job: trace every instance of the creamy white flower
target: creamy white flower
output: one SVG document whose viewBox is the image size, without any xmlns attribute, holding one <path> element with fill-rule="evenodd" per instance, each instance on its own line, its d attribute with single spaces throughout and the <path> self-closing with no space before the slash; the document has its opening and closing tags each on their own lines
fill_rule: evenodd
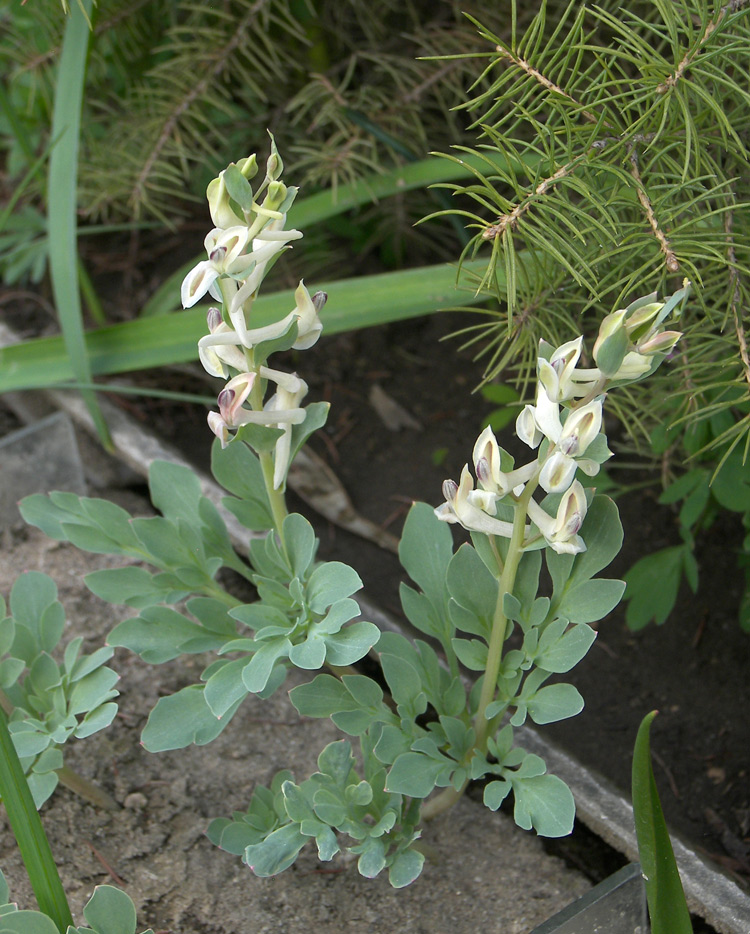
<svg viewBox="0 0 750 934">
<path fill-rule="evenodd" d="M 274 450 L 274 489 L 281 488 L 286 478 L 290 462 L 291 446 L 291 424 L 299 424 L 305 420 L 305 410 L 298 405 L 308 392 L 308 385 L 300 378 L 297 392 L 289 392 L 280 385 L 277 391 L 267 402 L 262 413 L 266 419 L 266 424 L 283 429 L 282 434 L 277 441 Z"/>
<path fill-rule="evenodd" d="M 307 386 L 303 380 L 295 374 L 273 369 L 266 366 L 259 367 L 259 373 L 262 378 L 271 380 L 288 393 L 294 395 L 298 393 L 304 388 L 304 392 L 307 393 Z"/>
<path fill-rule="evenodd" d="M 539 484 L 548 493 L 562 492 L 568 489 L 574 479 L 577 467 L 575 460 L 560 451 L 556 451 L 546 459 L 539 476 Z"/>
<path fill-rule="evenodd" d="M 458 524 L 470 531 L 477 531 L 485 534 L 511 537 L 513 527 L 512 523 L 494 518 L 494 504 L 497 498 L 494 494 L 473 490 L 473 481 L 467 464 L 462 471 L 460 485 L 449 479 L 443 483 L 443 493 L 447 501 L 433 511 L 440 520 Z M 488 513 L 488 509 L 493 511 L 492 515 Z"/>
<path fill-rule="evenodd" d="M 538 465 L 536 460 L 520 468 L 511 471 L 505 472 L 500 469 L 501 461 L 501 452 L 491 427 L 487 426 L 480 435 L 475 444 L 473 452 L 473 460 L 478 481 L 482 489 L 494 495 L 504 496 L 511 491 L 517 494 L 523 489 L 523 485 L 532 477 L 536 470 Z"/>
<path fill-rule="evenodd" d="M 221 276 L 238 276 L 245 280 L 243 286 L 232 296 L 229 312 L 233 324 L 237 327 L 232 314 L 258 289 L 268 262 L 291 241 L 302 237 L 302 232 L 295 230 L 286 231 L 278 229 L 263 232 L 252 241 L 250 252 L 245 252 L 249 239 L 249 231 L 246 227 L 236 226 L 226 229 L 215 228 L 208 233 L 204 242 L 209 258 L 197 264 L 186 276 L 181 287 L 182 306 L 187 309 L 197 303 L 207 292 L 219 302 L 230 296 L 223 296 L 215 281 Z"/>
<path fill-rule="evenodd" d="M 528 516 L 537 527 L 550 547 L 558 554 L 576 554 L 586 550 L 586 545 L 578 534 L 586 514 L 587 506 L 585 492 L 579 481 L 575 480 L 562 496 L 555 518 L 551 517 L 543 508 L 532 499 L 528 505 Z"/>
<path fill-rule="evenodd" d="M 217 400 L 221 417 L 227 426 L 234 427 L 244 423 L 242 406 L 250 394 L 256 379 L 256 373 L 247 372 L 239 374 L 229 381 L 219 395 Z"/>
<path fill-rule="evenodd" d="M 322 331 L 323 326 L 318 313 L 327 299 L 326 293 L 317 293 L 313 299 L 304 284 L 304 280 L 301 280 L 295 292 L 295 309 L 291 314 L 297 318 L 298 335 L 292 349 L 303 350 L 308 349 L 316 343 Z"/>
<path fill-rule="evenodd" d="M 534 449 L 538 447 L 544 435 L 537 426 L 534 405 L 526 404 L 524 408 L 519 414 L 516 421 L 516 433 L 520 440 L 527 444 L 530 448 Z"/>
<path fill-rule="evenodd" d="M 244 353 L 239 348 L 240 340 L 235 331 L 223 322 L 213 328 L 211 333 L 201 338 L 198 343 L 199 358 L 203 366 L 210 375 L 221 378 L 225 378 L 229 375 L 227 365 L 241 371 L 245 369 L 247 365 Z"/>
<path fill-rule="evenodd" d="M 565 401 L 573 397 L 574 391 L 572 376 L 581 353 L 583 338 L 582 334 L 577 339 L 563 344 L 554 350 L 548 361 L 540 356 L 538 360 L 538 379 L 551 401 L 556 402 Z"/>
<path fill-rule="evenodd" d="M 225 448 L 231 439 L 229 427 L 224 421 L 219 412 L 208 412 L 207 421 L 212 432 L 220 439 L 222 448 Z"/>
<path fill-rule="evenodd" d="M 543 386 L 538 384 L 536 403 L 534 410 L 534 417 L 539 429 L 552 443 L 556 444 L 562 431 L 562 424 L 560 418 L 560 407 L 557 401 L 552 401 Z"/>
<path fill-rule="evenodd" d="M 588 447 L 600 432 L 602 423 L 602 401 L 601 397 L 569 412 L 557 441 L 557 445 L 564 454 L 573 457 L 583 455 Z"/>
<path fill-rule="evenodd" d="M 207 292 L 218 301 L 222 301 L 222 297 L 215 284 L 220 274 L 216 264 L 208 259 L 197 264 L 187 275 L 183 281 L 181 288 L 181 300 L 184 308 L 190 308 L 200 300 Z"/>
</svg>

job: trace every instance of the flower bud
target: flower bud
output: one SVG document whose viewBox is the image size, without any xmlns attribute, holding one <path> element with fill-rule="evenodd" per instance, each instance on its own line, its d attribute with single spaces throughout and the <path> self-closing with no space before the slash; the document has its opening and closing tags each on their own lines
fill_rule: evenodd
<svg viewBox="0 0 750 934">
<path fill-rule="evenodd" d="M 212 333 L 217 329 L 222 322 L 222 316 L 220 310 L 215 307 L 210 307 L 207 312 L 207 324 L 209 332 Z"/>
<path fill-rule="evenodd" d="M 267 190 L 267 194 L 263 202 L 263 208 L 267 211 L 271 211 L 275 212 L 283 202 L 287 193 L 287 187 L 283 182 L 277 181 L 271 181 Z"/>
<path fill-rule="evenodd" d="M 244 223 L 244 217 L 237 214 L 231 205 L 230 197 L 223 178 L 224 172 L 222 171 L 219 176 L 211 181 L 207 188 L 207 196 L 211 218 L 215 227 L 223 229 Z"/>
<path fill-rule="evenodd" d="M 258 170 L 256 154 L 251 154 L 250 156 L 239 160 L 236 164 L 241 173 L 246 179 L 250 180 L 256 175 Z"/>
<path fill-rule="evenodd" d="M 619 368 L 628 350 L 630 343 L 624 322 L 627 309 L 620 309 L 605 317 L 601 323 L 598 336 L 593 349 L 593 357 L 601 373 L 606 377 L 611 377 Z"/>
<path fill-rule="evenodd" d="M 272 149 L 266 163 L 266 176 L 273 182 L 277 181 L 282 176 L 284 165 L 274 143 L 272 141 Z"/>
<path fill-rule="evenodd" d="M 650 302 L 629 314 L 625 322 L 625 327 L 631 341 L 635 343 L 648 332 L 654 320 L 664 306 L 664 302 Z"/>
<path fill-rule="evenodd" d="M 620 366 L 615 374 L 613 374 L 612 379 L 620 381 L 622 380 L 635 381 L 646 375 L 651 369 L 653 362 L 652 356 L 643 355 L 635 350 L 626 354 Z"/>
<path fill-rule="evenodd" d="M 637 347 L 639 353 L 644 354 L 667 353 L 674 347 L 682 335 L 682 332 L 670 331 L 665 331 L 654 335 L 641 342 Z"/>
</svg>

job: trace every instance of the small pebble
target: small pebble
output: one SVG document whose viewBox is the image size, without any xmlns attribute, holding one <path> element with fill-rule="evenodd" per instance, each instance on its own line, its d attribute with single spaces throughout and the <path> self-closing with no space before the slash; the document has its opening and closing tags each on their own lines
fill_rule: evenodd
<svg viewBox="0 0 750 934">
<path fill-rule="evenodd" d="M 139 792 L 134 792 L 127 795 L 124 800 L 124 807 L 133 810 L 138 810 L 142 809 L 147 805 L 148 801 L 145 795 Z"/>
</svg>

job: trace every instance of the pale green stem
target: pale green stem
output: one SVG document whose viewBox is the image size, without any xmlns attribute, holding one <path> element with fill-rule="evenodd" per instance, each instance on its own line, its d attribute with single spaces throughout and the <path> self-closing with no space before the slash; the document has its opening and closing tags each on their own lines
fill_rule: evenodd
<svg viewBox="0 0 750 934">
<path fill-rule="evenodd" d="M 468 765 L 475 751 L 485 754 L 491 722 L 486 719 L 485 712 L 495 695 L 497 680 L 502 660 L 502 649 L 508 634 L 508 620 L 503 608 L 505 593 L 512 593 L 518 568 L 522 555 L 528 504 L 538 483 L 538 472 L 528 482 L 516 505 L 512 533 L 500 580 L 481 695 L 474 721 L 476 736 L 472 749 L 464 759 L 463 765 Z M 424 821 L 432 819 L 458 802 L 469 783 L 468 778 L 458 790 L 451 786 L 422 806 L 421 816 Z"/>
<path fill-rule="evenodd" d="M 263 474 L 264 482 L 276 529 L 283 547 L 282 524 L 288 513 L 283 490 L 274 488 L 274 465 L 273 456 L 270 451 L 262 451 L 258 455 Z M 259 374 L 251 390 L 249 401 L 254 411 L 263 411 L 262 385 Z"/>
<path fill-rule="evenodd" d="M 528 504 L 537 484 L 537 477 L 533 477 L 527 484 L 516 505 L 512 533 L 500 581 L 481 694 L 474 722 L 476 732 L 475 749 L 485 753 L 489 723 L 485 715 L 485 711 L 494 698 L 498 676 L 502 660 L 502 650 L 507 636 L 508 620 L 503 608 L 505 594 L 512 594 L 518 568 L 523 552 L 523 546 Z"/>
</svg>

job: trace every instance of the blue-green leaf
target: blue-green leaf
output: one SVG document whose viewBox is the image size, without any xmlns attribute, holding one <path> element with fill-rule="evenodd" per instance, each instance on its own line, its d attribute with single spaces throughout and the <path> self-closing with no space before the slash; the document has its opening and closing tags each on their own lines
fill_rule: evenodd
<svg viewBox="0 0 750 934">
<path fill-rule="evenodd" d="M 245 849 L 244 860 L 256 875 L 260 877 L 267 877 L 280 873 L 294 863 L 300 851 L 310 838 L 303 835 L 296 824 L 287 824 L 272 832 L 262 843 L 250 845 Z"/>
<path fill-rule="evenodd" d="M 568 835 L 572 832 L 575 814 L 575 802 L 568 786 L 556 776 L 545 774 L 521 779 L 511 778 L 515 798 L 514 819 L 519 826 L 527 830 L 534 828 L 539 835 L 549 837 L 559 837 Z"/>
<path fill-rule="evenodd" d="M 214 716 L 205 699 L 203 685 L 191 685 L 172 695 L 161 698 L 151 712 L 141 737 L 143 745 L 149 752 L 157 752 L 187 747 L 192 744 L 205 745 L 217 737 L 231 720 L 241 701 L 234 704 L 220 721 Z"/>
<path fill-rule="evenodd" d="M 91 898 L 83 910 L 86 921 L 97 934 L 135 934 L 137 918 L 135 908 L 132 901 L 126 893 L 110 885 L 99 885 L 95 889 Z"/>
</svg>

